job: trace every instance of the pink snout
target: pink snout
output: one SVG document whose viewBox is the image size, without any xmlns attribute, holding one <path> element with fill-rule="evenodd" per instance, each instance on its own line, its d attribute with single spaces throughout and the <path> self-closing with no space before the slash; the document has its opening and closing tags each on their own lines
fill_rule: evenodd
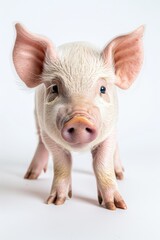
<svg viewBox="0 0 160 240">
<path fill-rule="evenodd" d="M 61 134 L 64 140 L 66 141 L 72 145 L 79 147 L 82 145 L 92 142 L 97 136 L 97 130 L 94 124 L 88 119 L 82 116 L 76 116 L 72 118 L 72 119 L 65 123 L 65 124 L 62 130 Z"/>
</svg>

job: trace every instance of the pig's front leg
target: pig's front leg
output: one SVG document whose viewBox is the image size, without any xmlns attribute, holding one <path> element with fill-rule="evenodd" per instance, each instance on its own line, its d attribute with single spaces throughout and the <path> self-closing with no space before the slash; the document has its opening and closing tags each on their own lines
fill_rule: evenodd
<svg viewBox="0 0 160 240">
<path fill-rule="evenodd" d="M 53 182 L 50 194 L 46 202 L 48 204 L 55 203 L 53 204 L 59 205 L 63 204 L 68 196 L 71 198 L 72 194 L 71 185 L 71 171 L 72 161 L 70 152 L 67 151 L 62 148 L 55 143 L 54 142 L 52 149 L 52 153 L 54 160 L 54 175 Z"/>
<path fill-rule="evenodd" d="M 116 145 L 115 137 L 114 134 L 113 134 L 100 144 L 92 151 L 93 159 L 93 166 L 97 180 L 98 196 L 99 203 L 102 204 L 103 201 L 104 203 L 106 208 L 111 210 L 115 210 L 117 208 L 115 207 L 125 209 L 127 208 L 125 203 L 123 199 L 119 193 L 118 190 L 115 173 L 114 168 L 114 156 Z"/>
</svg>

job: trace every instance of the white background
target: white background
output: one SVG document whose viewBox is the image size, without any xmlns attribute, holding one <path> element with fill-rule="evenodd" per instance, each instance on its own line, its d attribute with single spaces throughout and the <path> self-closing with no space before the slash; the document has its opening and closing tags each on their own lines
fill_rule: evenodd
<svg viewBox="0 0 160 240">
<path fill-rule="evenodd" d="M 44 0 L 22 0 L 4 1 L 0 0 L 0 239 L 4 240 L 15 239 L 37 239 L 41 240 L 60 239 L 80 239 L 139 240 L 144 239 L 148 240 L 152 239 L 156 240 L 160 239 L 159 223 L 160 213 L 160 77 L 159 73 L 160 67 L 160 0 L 154 0 L 97 0 L 65 1 Z M 21 85 L 13 67 L 11 55 L 15 37 L 14 22 L 20 22 L 33 32 L 44 35 L 52 39 L 56 46 L 66 42 L 83 40 L 91 42 L 102 47 L 115 36 L 132 31 L 143 23 L 147 26 L 144 38 L 145 58 L 144 64 L 141 72 L 133 86 L 127 91 L 118 90 L 120 110 L 118 129 L 118 134 L 121 151 L 121 156 L 125 169 L 125 180 L 118 183 L 120 190 L 128 205 L 128 211 L 119 210 L 112 212 L 98 206 L 96 192 L 96 184 L 92 169 L 92 162 L 89 153 L 83 154 L 74 154 L 73 173 L 73 198 L 66 202 L 64 206 L 45 205 L 44 201 L 49 193 L 52 180 L 52 167 L 51 160 L 47 174 L 42 174 L 37 181 L 28 181 L 23 179 L 24 174 L 35 150 L 37 139 L 33 116 L 34 104 L 34 90 L 29 91 Z"/>
</svg>

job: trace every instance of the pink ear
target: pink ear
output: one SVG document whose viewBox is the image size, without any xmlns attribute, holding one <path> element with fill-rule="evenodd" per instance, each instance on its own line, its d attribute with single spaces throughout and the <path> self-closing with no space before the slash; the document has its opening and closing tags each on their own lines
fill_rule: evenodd
<svg viewBox="0 0 160 240">
<path fill-rule="evenodd" d="M 142 39 L 144 31 L 144 27 L 142 26 L 130 34 L 121 36 L 114 39 L 109 43 L 105 49 L 104 49 L 102 54 L 107 65 L 108 64 L 113 64 L 114 66 L 116 76 L 116 80 L 115 84 L 120 87 L 120 88 L 125 89 L 129 88 L 137 76 L 139 72 L 142 65 L 143 59 L 143 54 Z"/>
<path fill-rule="evenodd" d="M 43 68 L 46 55 L 47 55 L 47 57 L 55 58 L 56 56 L 54 49 L 51 42 L 47 39 L 44 37 L 33 34 L 30 33 L 23 28 L 20 24 L 16 24 L 17 37 L 15 43 L 15 45 L 13 51 L 13 61 L 17 72 L 19 76 L 25 83 L 28 87 L 34 87 L 41 83 L 41 75 L 43 71 Z"/>
</svg>

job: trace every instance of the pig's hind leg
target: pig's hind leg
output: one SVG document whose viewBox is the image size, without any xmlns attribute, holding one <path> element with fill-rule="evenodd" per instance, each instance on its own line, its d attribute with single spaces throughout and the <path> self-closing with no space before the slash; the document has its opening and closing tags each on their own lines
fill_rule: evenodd
<svg viewBox="0 0 160 240">
<path fill-rule="evenodd" d="M 37 129 L 39 140 L 37 147 L 37 148 L 34 155 L 32 160 L 26 173 L 24 177 L 26 179 L 37 179 L 39 175 L 40 175 L 42 171 L 46 172 L 48 163 L 48 159 L 49 155 L 48 151 L 45 146 L 42 140 L 40 133 L 40 128 L 38 122 L 38 120 L 35 112 L 35 116 Z"/>
<path fill-rule="evenodd" d="M 114 168 L 116 177 L 118 180 L 122 180 L 124 177 L 124 169 L 121 162 L 120 157 L 118 144 L 116 144 L 116 147 L 114 155 Z"/>
</svg>

